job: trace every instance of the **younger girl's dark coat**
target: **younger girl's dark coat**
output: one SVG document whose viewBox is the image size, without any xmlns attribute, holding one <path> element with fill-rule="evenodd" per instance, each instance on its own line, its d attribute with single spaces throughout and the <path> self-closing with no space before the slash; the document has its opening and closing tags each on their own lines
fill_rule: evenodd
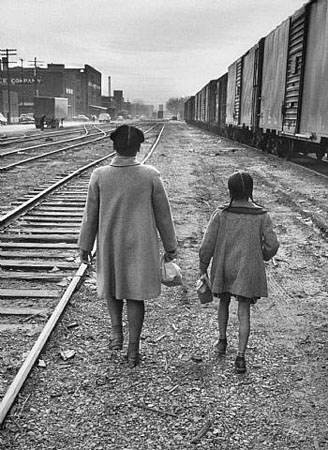
<svg viewBox="0 0 328 450">
<path fill-rule="evenodd" d="M 254 209 L 255 214 L 247 214 L 218 210 L 213 213 L 203 239 L 200 250 L 200 269 L 206 271 L 213 257 L 210 275 L 213 293 L 218 294 L 229 292 L 233 295 L 251 298 L 256 297 L 264 297 L 268 296 L 265 268 L 263 260 L 267 260 L 273 257 L 277 252 L 279 245 L 269 214 L 248 201 L 247 207 Z"/>
</svg>

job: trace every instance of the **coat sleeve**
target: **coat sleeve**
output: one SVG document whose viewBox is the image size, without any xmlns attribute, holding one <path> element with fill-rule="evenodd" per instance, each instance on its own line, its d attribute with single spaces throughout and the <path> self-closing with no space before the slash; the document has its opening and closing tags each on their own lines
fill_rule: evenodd
<svg viewBox="0 0 328 450">
<path fill-rule="evenodd" d="M 218 211 L 213 213 L 213 214 L 209 222 L 204 235 L 199 252 L 199 269 L 204 273 L 207 269 L 213 256 L 217 238 L 218 234 L 218 231 L 220 223 L 220 215 Z"/>
<path fill-rule="evenodd" d="M 161 178 L 159 174 L 156 174 L 153 181 L 152 199 L 153 205 L 153 209 L 157 228 L 159 232 L 165 251 L 171 251 L 176 250 L 177 246 L 177 241 L 173 221 L 171 210 L 168 198 Z"/>
<path fill-rule="evenodd" d="M 262 253 L 264 261 L 269 261 L 277 252 L 279 247 L 279 243 L 275 231 L 273 230 L 273 226 L 271 218 L 267 213 L 264 218 L 264 221 L 262 233 Z"/>
<path fill-rule="evenodd" d="M 89 184 L 87 198 L 83 216 L 79 238 L 78 243 L 79 248 L 87 251 L 91 251 L 93 247 L 96 236 L 98 231 L 99 211 L 99 189 L 98 184 L 97 177 L 95 172 L 92 173 Z"/>
</svg>

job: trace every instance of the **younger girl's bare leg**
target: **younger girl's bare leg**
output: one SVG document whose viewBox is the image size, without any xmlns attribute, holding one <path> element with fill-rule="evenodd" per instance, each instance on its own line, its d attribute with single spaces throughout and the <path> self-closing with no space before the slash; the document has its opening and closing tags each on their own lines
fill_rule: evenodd
<svg viewBox="0 0 328 450">
<path fill-rule="evenodd" d="M 227 346 L 227 328 L 229 317 L 229 309 L 231 297 L 229 293 L 220 295 L 220 299 L 218 311 L 219 338 L 215 345 L 217 351 L 219 355 L 225 355 Z"/>
<path fill-rule="evenodd" d="M 107 298 L 107 304 L 110 317 L 111 321 L 112 330 L 111 337 L 111 350 L 121 350 L 123 346 L 123 331 L 122 318 L 123 304 L 123 300 L 118 300 L 114 297 Z"/>
<path fill-rule="evenodd" d="M 251 299 L 250 299 L 244 297 L 239 299 L 238 304 L 238 308 L 239 330 L 239 343 L 238 354 L 240 357 L 244 357 L 246 350 L 249 336 L 250 332 L 250 309 Z"/>
</svg>

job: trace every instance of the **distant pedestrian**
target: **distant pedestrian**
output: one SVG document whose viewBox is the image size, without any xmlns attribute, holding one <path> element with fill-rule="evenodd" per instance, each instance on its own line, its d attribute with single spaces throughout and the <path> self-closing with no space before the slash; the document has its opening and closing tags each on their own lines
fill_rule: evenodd
<svg viewBox="0 0 328 450">
<path fill-rule="evenodd" d="M 159 173 L 154 167 L 140 163 L 136 156 L 144 139 L 142 131 L 132 126 L 122 125 L 110 135 L 117 154 L 108 166 L 98 168 L 92 173 L 79 241 L 80 257 L 83 262 L 88 263 L 95 239 L 97 236 L 97 273 L 98 293 L 100 297 L 106 299 L 111 320 L 112 329 L 110 346 L 112 350 L 123 350 L 123 331 L 122 322 L 123 300 L 127 301 L 127 310 L 129 334 L 128 352 L 127 356 L 130 367 L 138 365 L 140 361 L 139 350 L 140 337 L 144 319 L 144 300 L 159 296 L 161 287 L 160 268 L 160 259 L 158 231 L 165 251 L 165 258 L 168 262 L 176 257 L 177 242 L 169 202 Z"/>
<path fill-rule="evenodd" d="M 230 197 L 230 204 L 214 212 L 207 227 L 200 249 L 200 274 L 205 274 L 212 259 L 210 277 L 213 294 L 219 297 L 218 321 L 219 329 L 219 339 L 216 345 L 219 355 L 225 355 L 227 346 L 227 329 L 231 296 L 235 297 L 238 302 L 239 336 L 239 345 L 238 352 L 235 362 L 235 368 L 238 373 L 246 372 L 245 356 L 250 330 L 250 305 L 255 303 L 259 298 L 268 296 L 266 275 L 264 261 L 270 260 L 277 252 L 279 245 L 276 234 L 273 229 L 272 221 L 267 211 L 253 201 L 253 179 L 247 172 L 237 172 L 229 177 L 228 186 Z"/>
<path fill-rule="evenodd" d="M 46 123 L 46 117 L 47 116 L 43 115 L 40 120 L 40 127 L 41 131 L 43 131 L 45 127 Z"/>
</svg>

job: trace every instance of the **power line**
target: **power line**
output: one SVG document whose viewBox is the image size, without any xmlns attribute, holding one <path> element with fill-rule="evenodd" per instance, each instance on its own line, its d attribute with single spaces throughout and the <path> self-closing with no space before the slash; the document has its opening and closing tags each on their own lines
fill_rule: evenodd
<svg viewBox="0 0 328 450">
<path fill-rule="evenodd" d="M 40 66 L 45 63 L 43 62 L 45 61 L 38 61 L 36 56 L 33 61 L 28 61 L 28 63 L 33 63 L 34 69 L 34 74 L 35 92 L 35 97 L 38 97 L 37 80 L 37 69 L 42 67 Z"/>
</svg>

